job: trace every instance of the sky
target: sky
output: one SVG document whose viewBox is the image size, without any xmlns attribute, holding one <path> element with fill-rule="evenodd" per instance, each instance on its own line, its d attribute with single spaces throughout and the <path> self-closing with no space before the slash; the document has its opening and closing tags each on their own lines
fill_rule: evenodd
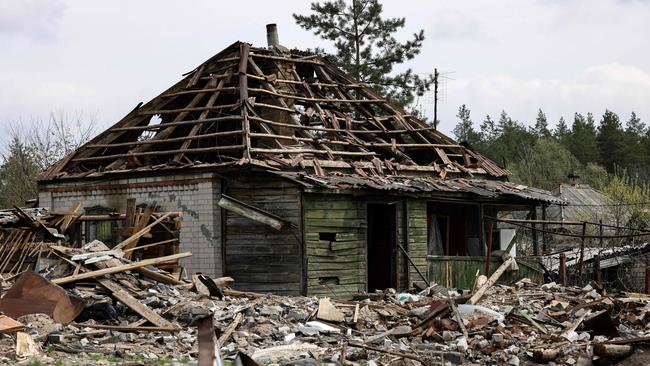
<svg viewBox="0 0 650 366">
<path fill-rule="evenodd" d="M 467 104 L 476 128 L 488 113 L 495 120 L 504 109 L 514 120 L 531 125 L 540 107 L 554 126 L 561 116 L 571 122 L 574 112 L 592 112 L 599 119 L 606 109 L 614 110 L 625 122 L 633 110 L 646 124 L 650 122 L 650 0 L 534 0 L 446 1 L 384 0 L 384 17 L 406 17 L 406 27 L 397 36 L 404 41 L 423 28 L 426 38 L 421 54 L 406 65 L 418 73 L 431 73 L 435 67 L 442 73 L 439 112 L 440 128 L 449 134 L 457 122 L 456 114 L 460 104 Z M 163 91 L 206 59 L 239 39 L 260 47 L 266 45 L 265 24 L 277 22 L 281 44 L 291 48 L 327 47 L 327 43 L 295 24 L 291 13 L 309 13 L 309 1 L 286 0 L 233 2 L 188 0 L 182 1 L 148 0 L 133 1 L 43 0 L 0 0 L 0 142 L 6 141 L 10 125 L 47 120 L 50 113 L 82 115 L 97 121 L 100 130 L 112 125 L 142 101 L 146 102 Z M 420 99 L 422 111 L 431 117 L 433 98 L 429 95 Z"/>
</svg>

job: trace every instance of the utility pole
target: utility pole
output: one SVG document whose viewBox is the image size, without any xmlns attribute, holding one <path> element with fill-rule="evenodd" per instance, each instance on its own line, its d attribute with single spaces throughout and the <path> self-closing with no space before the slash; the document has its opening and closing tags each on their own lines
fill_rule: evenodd
<svg viewBox="0 0 650 366">
<path fill-rule="evenodd" d="M 437 129 L 438 122 L 437 115 L 438 92 L 439 78 L 439 74 L 436 67 L 435 67 L 434 72 L 434 109 L 433 124 L 435 129 Z"/>
</svg>

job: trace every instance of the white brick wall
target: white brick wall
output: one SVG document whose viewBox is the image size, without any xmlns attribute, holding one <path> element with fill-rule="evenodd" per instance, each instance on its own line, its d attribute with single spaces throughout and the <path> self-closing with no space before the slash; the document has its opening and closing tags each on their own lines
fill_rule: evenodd
<svg viewBox="0 0 650 366">
<path fill-rule="evenodd" d="M 202 174 L 147 177 L 128 179 L 50 184 L 39 188 L 39 206 L 61 211 L 69 209 L 75 202 L 80 202 L 83 208 L 99 205 L 125 212 L 127 198 L 135 198 L 137 204 L 156 201 L 163 211 L 183 211 L 180 241 L 181 251 L 191 251 L 193 256 L 182 260 L 181 264 L 191 273 L 200 271 L 218 276 L 222 275 L 221 224 L 221 209 L 216 205 L 221 191 L 219 179 L 206 172 Z M 110 189 L 88 190 L 87 185 L 110 185 Z M 174 185 L 157 185 L 158 182 L 185 181 Z M 54 192 L 47 189 L 64 188 L 65 192 Z M 126 184 L 143 184 L 143 186 L 127 188 Z"/>
</svg>

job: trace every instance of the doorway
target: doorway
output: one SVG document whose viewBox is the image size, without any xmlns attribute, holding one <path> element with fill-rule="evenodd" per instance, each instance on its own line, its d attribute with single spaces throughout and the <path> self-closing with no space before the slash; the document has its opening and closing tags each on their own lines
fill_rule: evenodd
<svg viewBox="0 0 650 366">
<path fill-rule="evenodd" d="M 368 226 L 367 237 L 367 249 L 368 253 L 367 276 L 368 291 L 381 290 L 388 288 L 395 288 L 396 282 L 396 260 L 397 256 L 396 249 L 396 206 L 387 204 L 368 204 L 367 209 Z"/>
</svg>

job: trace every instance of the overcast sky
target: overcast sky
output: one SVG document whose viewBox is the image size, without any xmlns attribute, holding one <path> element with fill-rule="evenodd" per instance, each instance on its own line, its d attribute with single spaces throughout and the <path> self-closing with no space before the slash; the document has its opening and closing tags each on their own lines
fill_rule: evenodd
<svg viewBox="0 0 650 366">
<path fill-rule="evenodd" d="M 385 0 L 385 16 L 405 17 L 407 22 L 402 39 L 423 28 L 426 38 L 422 53 L 408 65 L 419 73 L 432 72 L 435 66 L 445 75 L 439 108 L 442 131 L 450 132 L 457 121 L 455 115 L 460 104 L 467 104 L 477 127 L 488 113 L 496 119 L 502 109 L 516 119 L 529 125 L 541 107 L 553 125 L 562 116 L 571 121 L 574 112 L 592 112 L 599 118 L 606 109 L 614 110 L 625 121 L 634 109 L 646 124 L 650 119 L 650 0 L 539 0 L 443 1 Z M 206 59 L 237 40 L 265 47 L 265 23 L 278 23 L 281 44 L 289 47 L 305 48 L 325 45 L 316 36 L 296 26 L 291 16 L 292 12 L 307 13 L 309 1 L 164 1 L 0 0 L 0 140 L 6 137 L 8 124 L 19 120 L 46 119 L 51 110 L 95 115 L 103 128 L 115 122 L 140 102 L 151 99 Z M 422 99 L 426 113 L 431 113 L 432 98 Z"/>
</svg>

